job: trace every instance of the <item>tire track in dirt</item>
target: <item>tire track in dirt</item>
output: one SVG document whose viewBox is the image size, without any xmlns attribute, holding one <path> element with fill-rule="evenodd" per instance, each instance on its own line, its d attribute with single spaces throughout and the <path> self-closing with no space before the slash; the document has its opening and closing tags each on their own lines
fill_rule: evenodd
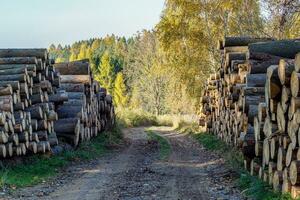
<svg viewBox="0 0 300 200">
<path fill-rule="evenodd" d="M 124 129 L 125 138 L 129 141 L 128 146 L 117 152 L 112 153 L 90 163 L 71 167 L 66 171 L 67 178 L 58 177 L 57 180 L 60 184 L 38 186 L 22 189 L 9 199 L 23 199 L 88 200 L 119 200 L 136 200 L 195 199 L 199 200 L 218 199 L 243 199 L 238 190 L 233 187 L 232 180 L 232 172 L 225 167 L 223 160 L 202 148 L 198 143 L 186 135 L 179 134 L 166 127 L 154 127 L 153 129 L 168 140 L 172 149 L 171 155 L 168 159 L 163 161 L 159 160 L 159 155 L 158 144 L 154 142 L 148 142 L 145 128 L 136 128 Z"/>
</svg>

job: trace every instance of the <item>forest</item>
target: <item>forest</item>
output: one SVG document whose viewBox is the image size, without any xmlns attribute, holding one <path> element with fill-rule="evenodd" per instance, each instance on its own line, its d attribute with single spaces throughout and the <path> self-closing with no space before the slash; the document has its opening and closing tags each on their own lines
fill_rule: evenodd
<svg viewBox="0 0 300 200">
<path fill-rule="evenodd" d="M 109 93 L 113 95 L 115 103 L 118 107 L 128 107 L 132 109 L 141 109 L 157 115 L 166 114 L 182 114 L 197 113 L 199 109 L 199 102 L 204 81 L 207 75 L 218 68 L 219 56 L 216 42 L 226 36 L 235 36 L 270 37 L 278 39 L 300 37 L 300 5 L 298 0 L 230 0 L 226 1 L 220 0 L 167 0 L 159 22 L 153 30 L 144 30 L 128 38 L 111 35 L 101 38 L 93 38 L 76 42 L 69 45 L 52 44 L 49 48 L 50 55 L 57 62 L 73 61 L 88 58 L 97 79 L 103 87 L 107 88 Z"/>
<path fill-rule="evenodd" d="M 34 2 L 24 5 L 9 2 L 8 6 L 19 7 L 17 24 L 8 16 L 8 25 L 2 28 L 10 34 L 4 37 L 10 46 L 0 49 L 0 199 L 61 199 L 66 200 L 83 199 L 224 199 L 293 200 L 300 197 L 300 0 L 162 0 L 158 1 L 140 0 L 126 1 L 128 8 L 123 5 L 123 1 L 89 0 L 85 1 L 59 2 L 61 7 L 52 9 Z M 72 19 L 75 24 L 64 23 L 59 30 L 52 27 L 57 21 L 48 24 L 49 31 L 41 30 L 52 37 L 51 30 L 57 31 L 59 39 L 50 38 L 45 48 L 31 48 L 38 44 L 30 41 L 34 36 L 31 21 L 35 26 L 43 18 L 28 16 L 27 5 L 32 9 L 42 11 L 46 18 L 59 19 L 59 23 Z M 161 13 L 152 29 L 141 29 L 137 21 L 124 23 L 119 27 L 108 21 L 112 27 L 96 26 L 96 22 L 100 24 L 107 15 L 103 8 L 119 20 L 123 18 L 122 13 L 114 11 L 121 8 L 128 17 L 136 17 L 139 10 L 144 28 L 148 22 L 142 6 L 152 15 Z M 11 48 L 15 41 L 20 42 L 23 32 L 28 32 L 29 48 L 21 48 L 23 44 L 18 44 L 20 48 Z M 10 25 L 24 31 L 10 42 L 8 36 L 15 36 Z M 113 26 L 123 30 L 119 34 L 117 30 L 110 31 Z M 64 33 L 73 43 L 69 44 L 64 38 Z M 19 20 L 20 15 L 26 15 L 29 19 Z M 127 30 L 132 24 L 139 29 Z M 31 29 L 26 31 L 19 23 Z M 73 24 L 76 28 L 78 35 L 72 29 Z M 128 36 L 127 31 L 136 33 Z M 54 0 L 49 4 L 57 6 Z M 100 28 L 93 34 L 93 28 Z M 38 30 L 38 34 L 43 34 L 38 26 Z M 151 6 L 143 5 L 150 2 Z"/>
</svg>

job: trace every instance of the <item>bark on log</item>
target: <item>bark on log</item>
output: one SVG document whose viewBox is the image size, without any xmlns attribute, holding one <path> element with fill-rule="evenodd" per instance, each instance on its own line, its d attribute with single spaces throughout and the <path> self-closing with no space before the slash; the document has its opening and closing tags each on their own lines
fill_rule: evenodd
<svg viewBox="0 0 300 200">
<path fill-rule="evenodd" d="M 251 44 L 248 46 L 249 50 L 249 57 L 251 60 L 251 54 L 254 52 L 268 53 L 269 54 L 286 58 L 289 58 L 294 59 L 296 54 L 299 52 L 300 52 L 300 40 L 282 40 L 278 41 L 266 42 L 259 43 L 255 43 Z"/>
<path fill-rule="evenodd" d="M 11 86 L 14 92 L 15 91 L 20 90 L 20 85 L 19 81 L 4 81 L 0 80 L 0 86 L 4 87 L 3 86 L 11 85 Z"/>
<path fill-rule="evenodd" d="M 247 87 L 264 87 L 266 82 L 266 74 L 248 74 L 246 77 L 246 83 Z"/>
<path fill-rule="evenodd" d="M 48 58 L 47 49 L 0 49 L 0 56 L 1 58 L 16 57 L 34 57 L 39 58 L 43 60 L 46 60 Z"/>
<path fill-rule="evenodd" d="M 64 134 L 68 134 L 75 135 L 79 134 L 80 128 L 80 120 L 77 118 L 66 118 L 64 119 L 60 119 L 54 122 L 54 129 L 57 134 L 61 133 Z"/>
<path fill-rule="evenodd" d="M 275 59 L 265 60 L 260 61 L 258 60 L 248 60 L 247 63 L 247 71 L 251 74 L 257 74 L 266 73 L 269 66 L 270 67 L 272 65 L 276 65 L 278 64 L 281 57 L 279 57 Z"/>
<path fill-rule="evenodd" d="M 82 106 L 73 106 L 61 105 L 63 106 L 59 106 L 57 110 L 58 117 L 61 119 L 64 118 L 78 118 L 83 119 L 83 118 L 85 114 Z"/>
<path fill-rule="evenodd" d="M 8 75 L 10 76 L 4 75 L 0 75 L 0 80 L 3 81 L 15 81 L 26 82 L 27 80 L 27 75 L 25 74 L 15 74 L 11 75 Z"/>
<path fill-rule="evenodd" d="M 61 83 L 60 88 L 66 91 L 67 92 L 85 92 L 85 85 L 83 84 L 62 84 Z"/>
<path fill-rule="evenodd" d="M 91 84 L 91 77 L 88 75 L 63 75 L 59 76 L 61 77 L 61 83 L 65 83 L 80 84 Z M 0 77 L 1 79 L 1 75 Z"/>
<path fill-rule="evenodd" d="M 79 60 L 81 61 L 76 61 L 65 63 L 60 63 L 54 64 L 55 70 L 56 70 L 62 75 L 90 75 L 90 69 L 89 65 L 88 60 Z"/>
<path fill-rule="evenodd" d="M 0 58 L 0 65 L 7 64 L 11 65 L 14 64 L 36 64 L 38 63 L 36 57 L 11 57 L 9 58 Z M 1 69 L 1 65 L 0 67 Z"/>
<path fill-rule="evenodd" d="M 223 45 L 221 46 L 225 47 L 240 46 L 247 46 L 252 43 L 263 42 L 269 41 L 273 41 L 275 39 L 269 38 L 261 38 L 245 37 L 225 37 L 223 41 Z"/>
</svg>

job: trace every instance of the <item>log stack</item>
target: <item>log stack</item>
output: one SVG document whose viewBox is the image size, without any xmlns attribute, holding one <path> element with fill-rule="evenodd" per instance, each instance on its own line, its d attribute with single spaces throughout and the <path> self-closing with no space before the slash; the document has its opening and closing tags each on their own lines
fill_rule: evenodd
<svg viewBox="0 0 300 200">
<path fill-rule="evenodd" d="M 287 40 L 275 41 L 265 38 L 259 39 L 229 38 L 225 38 L 221 46 L 222 64 L 216 73 L 212 74 L 206 84 L 202 101 L 202 110 L 205 117 L 200 120 L 201 122 L 206 121 L 206 126 L 209 132 L 215 134 L 229 144 L 236 146 L 243 152 L 245 160 L 245 168 L 249 170 L 252 175 L 256 175 L 273 186 L 274 190 L 285 192 L 291 192 L 293 197 L 297 197 L 300 190 L 300 149 L 300 132 L 299 128 L 300 122 L 300 94 L 299 90 L 300 66 L 300 40 Z"/>
<path fill-rule="evenodd" d="M 58 92 L 66 93 L 69 100 L 57 106 L 58 119 L 54 124 L 54 128 L 58 136 L 63 138 L 68 141 L 71 141 L 74 146 L 77 146 L 81 142 L 88 140 L 92 137 L 97 136 L 98 132 L 104 130 L 114 123 L 114 109 L 111 96 L 106 94 L 106 90 L 104 88 L 100 88 L 99 84 L 93 78 L 88 60 L 82 60 L 78 61 L 65 63 L 59 63 L 54 65 L 55 69 L 60 73 L 61 83 Z"/>
<path fill-rule="evenodd" d="M 114 123 L 115 115 L 111 96 L 106 94 L 106 90 L 100 87 L 98 83 L 94 80 L 87 60 L 68 63 L 55 64 L 49 57 L 46 49 L 0 49 L 0 159 L 4 158 L 29 154 L 44 153 L 51 151 L 52 147 L 58 144 L 58 137 L 77 146 L 80 141 L 88 140 L 92 137 L 97 135 L 101 131 L 111 127 Z"/>
<path fill-rule="evenodd" d="M 53 128 L 53 121 L 58 119 L 52 103 L 49 99 L 54 93 L 55 87 L 59 87 L 59 79 L 58 75 L 54 70 L 51 62 L 48 58 L 47 49 L 0 49 L 0 99 L 0 114 L 2 118 L 1 124 L 0 157 L 4 158 L 7 157 L 24 155 L 28 153 L 44 153 L 51 150 L 51 146 L 56 145 L 58 141 Z"/>
</svg>

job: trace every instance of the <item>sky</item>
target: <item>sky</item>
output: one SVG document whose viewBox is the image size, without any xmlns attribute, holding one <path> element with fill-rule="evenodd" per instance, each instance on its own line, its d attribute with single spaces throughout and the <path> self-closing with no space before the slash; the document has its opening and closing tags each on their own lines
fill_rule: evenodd
<svg viewBox="0 0 300 200">
<path fill-rule="evenodd" d="M 164 0 L 0 0 L 0 48 L 45 48 L 52 44 L 70 44 L 76 41 L 97 37 L 102 37 L 111 34 L 128 37 L 133 35 L 139 31 L 145 29 L 152 29 L 159 21 L 164 5 Z"/>
</svg>

